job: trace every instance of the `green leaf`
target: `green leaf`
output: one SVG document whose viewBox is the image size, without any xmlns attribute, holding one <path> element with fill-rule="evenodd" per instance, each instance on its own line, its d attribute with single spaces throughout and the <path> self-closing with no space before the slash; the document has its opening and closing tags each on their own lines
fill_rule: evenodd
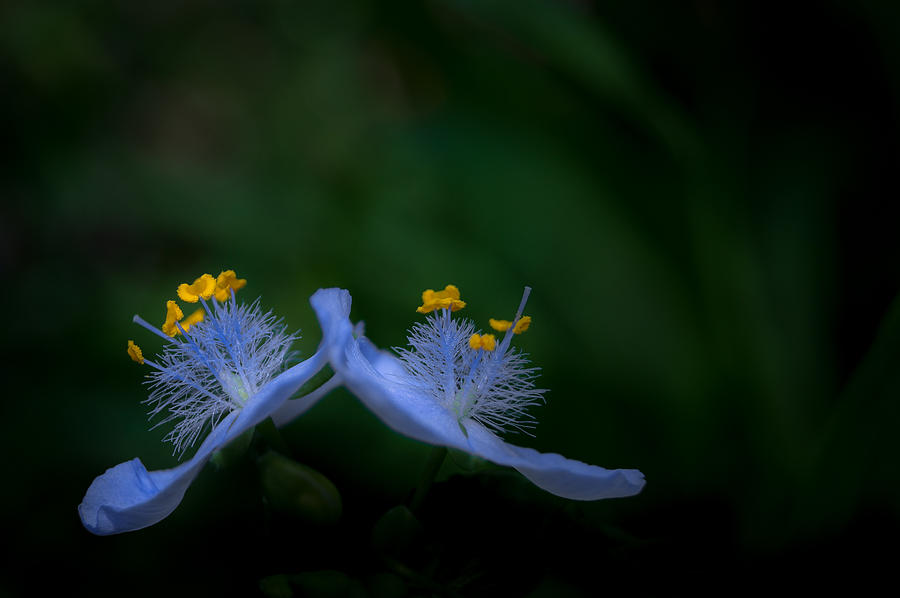
<svg viewBox="0 0 900 598">
<path fill-rule="evenodd" d="M 305 597 L 316 598 L 365 598 L 367 594 L 362 584 L 342 571 L 332 570 L 322 570 L 299 573 L 290 577 L 291 585 L 299 590 L 299 594 Z"/>
<path fill-rule="evenodd" d="M 320 473 L 277 452 L 270 451 L 259 457 L 258 464 L 263 493 L 268 503 L 273 509 L 311 524 L 324 525 L 333 524 L 339 520 L 342 512 L 342 503 L 340 493 L 331 481 Z"/>
<path fill-rule="evenodd" d="M 374 525 L 371 539 L 373 547 L 383 552 L 394 552 L 403 551 L 411 547 L 424 531 L 421 524 L 409 508 L 403 505 L 399 505 L 388 510 Z"/>
<path fill-rule="evenodd" d="M 230 467 L 243 459 L 252 441 L 254 430 L 251 428 L 243 433 L 230 443 L 218 451 L 213 454 L 211 460 L 217 469 L 222 470 Z"/>
<path fill-rule="evenodd" d="M 290 598 L 294 596 L 286 575 L 280 574 L 266 577 L 260 580 L 259 587 L 262 593 L 269 598 Z"/>
</svg>

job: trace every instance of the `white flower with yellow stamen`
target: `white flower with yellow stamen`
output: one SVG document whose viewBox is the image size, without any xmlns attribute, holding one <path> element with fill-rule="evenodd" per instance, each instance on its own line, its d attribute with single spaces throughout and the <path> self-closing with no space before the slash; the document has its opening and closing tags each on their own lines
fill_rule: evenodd
<svg viewBox="0 0 900 598">
<path fill-rule="evenodd" d="M 606 469 L 556 455 L 505 443 L 497 434 L 510 429 L 528 429 L 535 422 L 526 409 L 542 401 L 542 391 L 533 385 L 537 370 L 529 367 L 526 355 L 511 347 L 512 336 L 526 330 L 531 319 L 521 314 L 531 289 L 527 287 L 513 322 L 496 321 L 494 328 L 507 331 L 500 343 L 490 334 L 479 334 L 469 319 L 454 319 L 450 313 L 465 307 L 457 288 L 449 284 L 444 291 L 425 290 L 418 312 L 430 314 L 426 322 L 414 325 L 409 334 L 409 348 L 398 349 L 399 357 L 376 348 L 367 338 L 357 335 L 349 318 L 352 297 L 345 289 L 321 289 L 310 299 L 322 327 L 331 365 L 347 387 L 382 420 L 398 432 L 427 443 L 462 450 L 501 465 L 514 467 L 542 489 L 566 498 L 584 500 L 631 496 L 644 487 L 644 474 L 634 469 Z"/>
<path fill-rule="evenodd" d="M 460 422 L 471 419 L 497 432 L 502 432 L 510 428 L 522 430 L 533 427 L 535 421 L 526 409 L 542 401 L 543 390 L 534 388 L 534 382 L 538 369 L 528 367 L 527 356 L 511 347 L 509 340 L 504 339 L 498 350 L 494 334 L 476 334 L 474 324 L 468 319 L 452 319 L 451 312 L 456 311 L 450 303 L 427 310 L 426 306 L 435 305 L 444 299 L 431 299 L 439 293 L 429 290 L 423 294 L 423 306 L 416 311 L 429 314 L 425 323 L 414 324 L 408 335 L 409 348 L 395 348 L 409 375 L 409 383 L 452 411 Z M 441 293 L 455 295 L 448 300 L 465 305 L 459 298 L 459 290 L 451 284 Z"/>
<path fill-rule="evenodd" d="M 134 321 L 163 339 L 165 344 L 162 352 L 152 359 L 146 358 L 140 347 L 129 339 L 127 353 L 133 360 L 150 368 L 148 376 L 150 415 L 163 418 L 157 425 L 172 423 L 174 427 L 164 439 L 173 443 L 176 454 L 182 455 L 208 430 L 208 434 L 192 458 L 172 469 L 149 472 L 138 458 L 117 465 L 93 481 L 79 507 L 82 523 L 90 531 L 101 536 L 139 529 L 157 523 L 178 506 L 187 488 L 214 452 L 269 416 L 280 425 L 309 408 L 337 382 L 329 384 L 287 405 L 287 399 L 326 364 L 326 352 L 321 348 L 309 359 L 285 370 L 285 362 L 296 335 L 287 333 L 283 322 L 260 308 L 258 299 L 249 305 L 237 302 L 234 291 L 244 286 L 245 280 L 236 278 L 234 271 L 225 271 L 216 278 L 205 273 L 192 284 L 181 284 L 176 292 L 182 301 L 202 303 L 202 307 L 186 318 L 175 301 L 168 301 L 166 319 L 160 331 L 136 315 Z"/>
</svg>

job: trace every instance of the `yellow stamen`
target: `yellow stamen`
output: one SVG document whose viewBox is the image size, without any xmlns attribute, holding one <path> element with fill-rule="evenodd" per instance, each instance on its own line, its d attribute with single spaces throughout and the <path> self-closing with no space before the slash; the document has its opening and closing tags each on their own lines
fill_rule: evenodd
<svg viewBox="0 0 900 598">
<path fill-rule="evenodd" d="M 208 274 L 203 274 L 191 284 L 184 283 L 180 285 L 177 290 L 178 297 L 185 302 L 196 303 L 200 298 L 209 299 L 216 290 L 217 282 L 215 278 Z"/>
<path fill-rule="evenodd" d="M 501 332 L 507 331 L 512 324 L 512 321 L 502 320 L 498 320 L 491 318 L 489 322 L 490 327 L 495 330 Z"/>
<path fill-rule="evenodd" d="M 144 359 L 140 347 L 133 342 L 132 340 L 128 340 L 127 352 L 131 359 L 136 362 L 140 364 L 144 364 Z"/>
<path fill-rule="evenodd" d="M 218 301 L 223 302 L 230 298 L 230 289 L 237 291 L 246 285 L 246 279 L 238 279 L 234 270 L 227 270 L 220 273 L 216 280 L 215 296 Z"/>
<path fill-rule="evenodd" d="M 496 347 L 496 340 L 493 334 L 488 334 L 482 335 L 474 334 L 469 338 L 469 346 L 474 350 L 482 349 L 486 351 L 493 351 Z"/>
<path fill-rule="evenodd" d="M 169 300 L 166 304 L 167 311 L 165 323 L 161 327 L 162 332 L 171 337 L 173 337 L 180 333 L 176 324 L 177 321 L 181 320 L 184 316 L 182 311 L 175 301 Z"/>
<path fill-rule="evenodd" d="M 486 334 L 481 336 L 481 345 L 483 350 L 488 351 L 494 351 L 496 347 L 496 340 L 493 334 Z"/>
<path fill-rule="evenodd" d="M 466 303 L 460 300 L 460 293 L 458 288 L 453 285 L 446 285 L 443 291 L 435 291 L 431 289 L 425 290 L 422 294 L 422 306 L 418 307 L 416 311 L 420 313 L 428 313 L 437 309 L 449 309 L 454 312 L 465 307 Z"/>
<path fill-rule="evenodd" d="M 469 340 L 469 345 L 471 349 L 475 350 L 480 349 L 481 345 L 481 335 L 477 334 L 472 334 Z"/>
<path fill-rule="evenodd" d="M 458 288 L 454 285 L 446 285 L 443 291 L 434 292 L 433 295 L 435 299 L 444 299 L 448 298 L 457 300 L 460 299 L 460 292 Z"/>
<path fill-rule="evenodd" d="M 497 331 L 503 332 L 509 329 L 512 325 L 512 321 L 502 320 L 497 320 L 493 318 L 489 320 L 490 327 Z M 526 331 L 529 327 L 532 320 L 530 316 L 523 316 L 518 321 L 514 330 L 514 334 L 520 334 Z"/>
<path fill-rule="evenodd" d="M 186 318 L 180 322 L 185 331 L 189 330 L 191 326 L 198 323 L 203 321 L 205 317 L 205 311 L 203 308 L 199 308 L 196 310 Z"/>
</svg>

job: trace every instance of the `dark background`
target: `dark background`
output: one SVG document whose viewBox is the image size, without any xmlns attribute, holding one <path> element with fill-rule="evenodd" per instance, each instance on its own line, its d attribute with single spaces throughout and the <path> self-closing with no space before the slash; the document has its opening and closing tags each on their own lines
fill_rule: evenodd
<svg viewBox="0 0 900 598">
<path fill-rule="evenodd" d="M 898 558 L 900 378 L 898 143 L 900 16 L 894 2 L 682 3 L 561 1 L 297 2 L 12 2 L 0 7 L 0 274 L 4 283 L 3 544 L 14 553 L 1 567 L 0 594 L 33 595 L 58 587 L 68 595 L 259 595 L 260 579 L 271 595 L 510 595 L 585 596 L 625 591 L 642 595 L 738 594 L 762 591 L 860 589 L 887 579 Z M 525 283 L 535 288 L 528 308 L 535 325 L 521 340 L 550 390 L 534 438 L 513 434 L 508 440 L 604 466 L 641 468 L 649 481 L 641 496 L 580 504 L 549 496 L 501 468 L 471 473 L 459 455 L 450 460 L 417 516 L 423 529 L 405 549 L 372 543 L 372 526 L 386 510 L 409 499 L 430 448 L 394 434 L 341 389 L 284 431 L 295 457 L 331 478 L 344 496 L 340 523 L 314 527 L 271 512 L 260 496 L 253 455 L 226 471 L 204 470 L 173 515 L 147 530 L 99 539 L 82 529 L 75 510 L 92 478 L 114 464 L 139 455 L 151 470 L 176 464 L 159 428 L 148 432 L 141 371 L 124 353 L 129 337 L 153 354 L 156 339 L 130 322 L 134 312 L 159 322 L 177 284 L 226 267 L 250 280 L 245 290 L 305 334 L 296 347 L 308 356 L 321 336 L 307 300 L 318 287 L 347 287 L 369 336 L 381 346 L 403 345 L 421 290 L 457 284 L 475 321 L 511 316 Z"/>
</svg>

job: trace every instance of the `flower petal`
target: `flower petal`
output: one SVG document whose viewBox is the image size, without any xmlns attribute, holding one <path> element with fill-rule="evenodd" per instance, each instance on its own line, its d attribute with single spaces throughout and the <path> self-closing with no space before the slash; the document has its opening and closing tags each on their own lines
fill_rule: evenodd
<svg viewBox="0 0 900 598">
<path fill-rule="evenodd" d="M 592 500 L 630 496 L 639 493 L 645 484 L 644 475 L 637 469 L 607 469 L 564 457 L 555 453 L 542 453 L 530 448 L 516 446 L 506 443 L 486 428 L 474 421 L 466 425 L 473 453 L 493 462 L 513 467 L 538 486 L 556 495 L 575 500 Z"/>
<path fill-rule="evenodd" d="M 158 522 L 170 514 L 180 503 L 187 488 L 214 452 L 266 418 L 276 410 L 325 364 L 326 354 L 324 347 L 308 359 L 287 370 L 272 380 L 250 399 L 242 410 L 230 413 L 212 430 L 191 459 L 174 468 L 149 472 L 138 458 L 120 464 L 108 470 L 93 481 L 78 509 L 83 525 L 94 534 L 107 535 L 140 529 Z"/>
<path fill-rule="evenodd" d="M 465 421 L 465 433 L 454 414 L 412 386 L 402 364 L 388 352 L 379 350 L 365 338 L 354 339 L 352 325 L 349 319 L 351 295 L 342 289 L 321 289 L 312 296 L 311 302 L 320 320 L 332 367 L 343 377 L 345 385 L 371 410 L 395 431 L 426 443 L 451 447 L 477 455 L 498 464 L 513 467 L 538 486 L 554 494 L 570 499 L 585 500 L 629 496 L 639 493 L 645 484 L 641 471 L 630 469 L 609 470 L 551 453 L 547 454 L 506 443 L 486 428 L 471 420 Z"/>
<path fill-rule="evenodd" d="M 336 388 L 342 384 L 342 378 L 336 374 L 333 377 L 311 392 L 298 398 L 287 401 L 278 408 L 271 416 L 276 426 L 281 427 L 287 424 L 310 409 L 332 390 Z"/>
</svg>

